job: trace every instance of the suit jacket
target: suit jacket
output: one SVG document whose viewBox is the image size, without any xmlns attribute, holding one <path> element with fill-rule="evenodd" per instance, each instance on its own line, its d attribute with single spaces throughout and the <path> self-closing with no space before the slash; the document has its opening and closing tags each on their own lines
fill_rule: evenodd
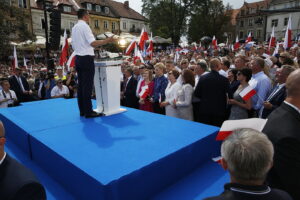
<svg viewBox="0 0 300 200">
<path fill-rule="evenodd" d="M 268 117 L 270 113 L 280 106 L 286 97 L 286 88 L 285 86 L 281 88 L 269 101 L 269 103 L 273 104 L 272 105 L 272 109 L 269 109 L 263 108 L 262 114 L 262 118 L 264 118 L 264 119 Z M 271 93 L 272 94 L 273 90 Z"/>
<path fill-rule="evenodd" d="M 136 95 L 137 84 L 137 80 L 132 76 L 126 86 L 124 93 L 124 106 L 130 107 L 133 108 L 138 108 L 139 104 L 138 103 L 138 99 Z M 124 84 L 126 84 L 125 82 Z"/>
<path fill-rule="evenodd" d="M 214 70 L 209 73 L 201 77 L 201 78 L 198 83 L 194 92 L 194 95 L 199 98 L 200 98 L 199 115 L 203 115 L 218 116 L 225 117 L 227 101 L 227 95 L 229 88 L 229 83 L 228 79 L 221 75 L 216 71 L 215 72 Z"/>
<path fill-rule="evenodd" d="M 282 103 L 282 105 L 275 110 L 269 115 L 267 123 L 262 132 L 266 134 L 273 144 L 275 153 L 273 166 L 268 175 L 267 180 L 271 187 L 279 188 L 286 191 L 295 199 L 300 199 L 300 169 L 300 125 L 300 113 L 286 103 Z"/>
<path fill-rule="evenodd" d="M 15 91 L 16 94 L 19 101 L 21 101 L 21 102 L 25 100 L 26 96 L 27 95 L 24 95 L 21 87 L 18 81 L 14 75 L 9 78 L 9 82 L 12 90 Z M 24 88 L 26 91 L 29 91 L 29 85 L 25 77 L 21 76 L 21 80 Z"/>
<path fill-rule="evenodd" d="M 0 198 L 4 200 L 42 200 L 46 199 L 46 195 L 44 187 L 40 184 L 32 172 L 7 154 L 3 162 L 0 166 Z"/>
</svg>

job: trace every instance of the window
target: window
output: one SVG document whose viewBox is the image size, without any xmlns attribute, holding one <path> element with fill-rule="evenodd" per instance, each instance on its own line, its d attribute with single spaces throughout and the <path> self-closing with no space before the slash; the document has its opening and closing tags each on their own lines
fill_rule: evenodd
<svg viewBox="0 0 300 200">
<path fill-rule="evenodd" d="M 67 6 L 64 6 L 63 9 L 64 12 L 71 12 L 71 7 Z"/>
<path fill-rule="evenodd" d="M 244 21 L 242 19 L 240 22 L 240 27 L 244 27 Z"/>
<path fill-rule="evenodd" d="M 245 14 L 245 10 L 242 10 L 241 12 L 241 16 L 244 16 Z"/>
<path fill-rule="evenodd" d="M 240 31 L 239 36 L 239 38 L 243 38 L 244 36 L 244 35 L 243 31 Z"/>
<path fill-rule="evenodd" d="M 19 9 L 20 8 L 27 8 L 26 0 L 18 0 Z"/>
<path fill-rule="evenodd" d="M 109 8 L 107 7 L 105 7 L 105 13 L 108 14 L 109 14 Z"/>
<path fill-rule="evenodd" d="M 6 3 L 11 6 L 11 0 L 5 0 L 5 4 Z"/>
<path fill-rule="evenodd" d="M 106 21 L 104 21 L 104 29 L 108 29 L 108 22 Z"/>
<path fill-rule="evenodd" d="M 272 28 L 273 26 L 276 27 L 278 26 L 278 19 L 273 19 L 271 25 Z"/>
<path fill-rule="evenodd" d="M 112 22 L 112 30 L 115 30 L 116 29 L 116 25 L 115 22 Z"/>
<path fill-rule="evenodd" d="M 94 21 L 95 27 L 95 28 L 99 28 L 99 25 L 98 20 L 96 20 Z"/>
<path fill-rule="evenodd" d="M 123 22 L 123 29 L 127 29 L 127 25 L 126 22 Z"/>
<path fill-rule="evenodd" d="M 284 26 L 287 26 L 288 24 L 288 22 L 289 18 L 284 18 Z"/>
<path fill-rule="evenodd" d="M 41 28 L 44 29 L 45 29 L 45 21 L 42 17 L 41 19 Z"/>
<path fill-rule="evenodd" d="M 253 26 L 253 19 L 249 19 L 248 22 L 248 26 Z"/>
<path fill-rule="evenodd" d="M 87 10 L 92 10 L 92 4 L 91 3 L 87 3 L 86 6 L 87 6 Z"/>
<path fill-rule="evenodd" d="M 100 5 L 96 5 L 96 12 L 101 12 L 101 8 Z"/>
<path fill-rule="evenodd" d="M 261 30 L 257 30 L 256 37 L 259 38 L 263 35 L 260 34 L 263 32 Z"/>
</svg>

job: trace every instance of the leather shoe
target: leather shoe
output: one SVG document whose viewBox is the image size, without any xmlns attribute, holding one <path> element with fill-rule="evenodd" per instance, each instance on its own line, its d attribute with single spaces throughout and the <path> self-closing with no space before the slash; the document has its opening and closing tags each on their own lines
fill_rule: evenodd
<svg viewBox="0 0 300 200">
<path fill-rule="evenodd" d="M 102 113 L 98 113 L 93 111 L 91 114 L 84 116 L 87 118 L 93 118 L 101 116 L 103 116 L 103 114 Z"/>
<path fill-rule="evenodd" d="M 84 113 L 80 113 L 80 116 L 84 116 L 85 114 Z"/>
</svg>

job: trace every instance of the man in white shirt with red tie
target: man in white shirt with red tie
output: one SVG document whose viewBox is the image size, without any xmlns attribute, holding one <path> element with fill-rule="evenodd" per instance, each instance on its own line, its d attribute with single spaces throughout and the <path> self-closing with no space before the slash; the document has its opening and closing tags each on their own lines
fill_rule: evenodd
<svg viewBox="0 0 300 200">
<path fill-rule="evenodd" d="M 78 103 L 80 114 L 80 116 L 84 116 L 87 118 L 89 118 L 101 116 L 101 114 L 93 111 L 92 109 L 91 94 L 92 96 L 93 83 L 95 71 L 94 60 L 94 48 L 109 43 L 116 41 L 113 36 L 104 40 L 96 40 L 88 24 L 89 22 L 89 14 L 87 10 L 83 9 L 79 9 L 77 13 L 78 18 L 78 22 L 72 29 L 72 48 L 74 49 L 76 57 L 75 60 L 75 64 L 78 75 Z"/>
</svg>

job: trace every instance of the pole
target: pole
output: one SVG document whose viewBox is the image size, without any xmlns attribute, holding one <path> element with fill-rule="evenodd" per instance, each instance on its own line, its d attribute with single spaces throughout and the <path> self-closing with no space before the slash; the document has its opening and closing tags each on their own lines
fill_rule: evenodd
<svg viewBox="0 0 300 200">
<path fill-rule="evenodd" d="M 44 17 L 45 21 L 44 22 L 45 32 L 46 44 L 45 42 L 46 48 L 46 61 L 48 70 L 50 69 L 49 66 L 50 55 L 49 50 L 48 34 L 48 27 L 47 12 L 46 4 L 45 0 L 43 0 L 43 5 Z"/>
</svg>

